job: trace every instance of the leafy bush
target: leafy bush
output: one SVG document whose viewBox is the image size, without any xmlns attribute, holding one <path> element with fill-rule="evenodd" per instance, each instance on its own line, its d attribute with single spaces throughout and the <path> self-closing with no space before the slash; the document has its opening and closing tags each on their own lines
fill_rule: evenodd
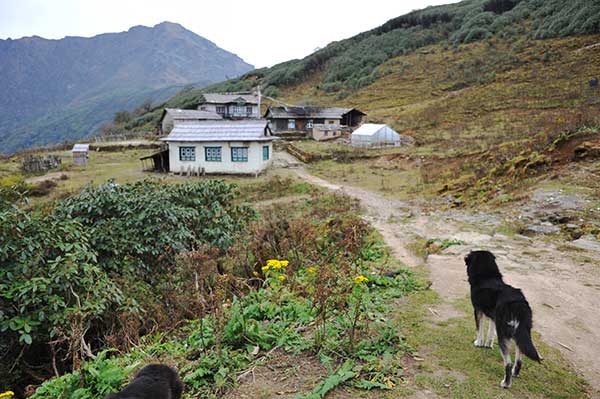
<svg viewBox="0 0 600 399">
<path fill-rule="evenodd" d="M 254 214 L 250 208 L 234 205 L 235 188 L 221 181 L 168 185 L 157 182 L 146 181 L 124 186 L 110 183 L 97 187 L 89 186 L 76 196 L 60 201 L 50 211 L 30 212 L 5 200 L 0 207 L 0 329 L 3 335 L 2 345 L 8 356 L 20 360 L 23 372 L 31 365 L 38 367 L 52 356 L 56 363 L 59 355 L 72 361 L 72 367 L 78 369 L 82 355 L 89 356 L 92 350 L 102 346 L 107 335 L 131 334 L 138 335 L 158 321 L 162 311 L 168 314 L 169 323 L 183 316 L 174 311 L 189 304 L 185 297 L 170 295 L 175 289 L 169 281 L 176 281 L 176 254 L 207 246 L 223 253 L 233 244 Z M 0 379 L 10 381 L 20 373 L 11 373 L 11 377 L 3 374 Z M 160 303 L 167 298 L 171 301 L 166 308 Z M 137 327 L 131 327 L 131 319 L 138 319 Z"/>
</svg>

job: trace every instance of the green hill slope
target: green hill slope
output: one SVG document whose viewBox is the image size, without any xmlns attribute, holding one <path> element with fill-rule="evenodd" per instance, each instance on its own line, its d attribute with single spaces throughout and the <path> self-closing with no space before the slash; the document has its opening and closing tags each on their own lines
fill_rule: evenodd
<svg viewBox="0 0 600 399">
<path fill-rule="evenodd" d="M 588 81 L 600 73 L 597 67 L 597 48 L 584 49 L 600 40 L 595 34 L 600 33 L 600 2 L 572 1 L 568 5 L 556 0 L 468 0 L 456 4 L 426 8 L 391 20 L 377 28 L 329 45 L 305 58 L 250 72 L 239 78 L 173 97 L 167 104 L 193 108 L 204 90 L 230 91 L 249 90 L 260 84 L 265 94 L 288 103 L 300 104 L 356 106 L 366 111 L 370 120 L 386 122 L 415 136 L 419 144 L 428 146 L 426 152 L 437 148 L 447 149 L 448 142 L 478 149 L 502 142 L 506 135 L 537 132 L 548 127 L 548 118 L 576 118 L 586 105 L 596 104 L 599 94 L 588 86 Z M 149 130 L 156 124 L 160 114 L 157 110 L 130 123 L 129 128 Z"/>
</svg>

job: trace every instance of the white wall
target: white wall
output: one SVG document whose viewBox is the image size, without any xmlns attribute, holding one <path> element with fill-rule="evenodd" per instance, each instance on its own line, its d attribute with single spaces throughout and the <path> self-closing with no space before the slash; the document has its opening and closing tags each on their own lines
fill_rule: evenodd
<svg viewBox="0 0 600 399">
<path fill-rule="evenodd" d="M 252 174 L 259 173 L 272 163 L 273 155 L 273 147 L 272 142 L 203 142 L 201 143 L 169 142 L 169 153 L 170 171 L 174 173 L 180 173 L 182 165 L 186 174 L 189 166 L 196 169 L 204 167 L 205 173 L 232 174 Z M 248 147 L 248 162 L 231 162 L 231 147 Z M 221 162 L 205 161 L 205 147 L 221 147 Z M 195 161 L 180 161 L 179 156 L 179 147 L 195 147 Z M 269 146 L 269 161 L 263 161 L 263 146 Z"/>
</svg>

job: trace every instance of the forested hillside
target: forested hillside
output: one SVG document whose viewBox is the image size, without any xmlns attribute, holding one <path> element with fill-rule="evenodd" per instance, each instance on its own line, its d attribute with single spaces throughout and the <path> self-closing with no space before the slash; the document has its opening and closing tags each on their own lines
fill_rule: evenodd
<svg viewBox="0 0 600 399">
<path fill-rule="evenodd" d="M 19 148 L 60 142 L 90 135 L 104 122 L 110 121 L 115 112 L 122 109 L 132 110 L 145 102 L 162 102 L 189 84 L 205 85 L 242 74 L 253 68 L 240 58 L 177 24 L 165 22 L 152 27 L 136 26 L 126 32 L 102 34 L 91 38 L 69 37 L 58 40 L 30 37 L 14 40 L 0 40 L 0 89 L 2 93 L 0 104 L 4 116 L 0 119 L 0 153 L 9 153 Z"/>
</svg>

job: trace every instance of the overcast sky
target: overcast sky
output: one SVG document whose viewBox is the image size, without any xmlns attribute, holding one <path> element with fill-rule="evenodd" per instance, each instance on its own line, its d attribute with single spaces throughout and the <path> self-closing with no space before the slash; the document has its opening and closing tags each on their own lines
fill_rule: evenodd
<svg viewBox="0 0 600 399">
<path fill-rule="evenodd" d="M 294 58 L 301 58 L 311 53 L 318 47 L 323 47 L 332 41 L 343 39 L 378 26 L 392 18 L 427 6 L 455 2 L 454 0 L 307 0 L 293 1 L 271 0 L 245 1 L 233 0 L 72 0 L 0 0 L 0 38 L 18 38 L 35 35 L 51 39 L 58 39 L 67 36 L 93 36 L 100 33 L 124 31 L 135 25 L 152 26 L 165 20 L 178 23 L 190 30 L 212 41 L 222 48 L 235 53 L 256 67 L 269 66 Z"/>
</svg>

